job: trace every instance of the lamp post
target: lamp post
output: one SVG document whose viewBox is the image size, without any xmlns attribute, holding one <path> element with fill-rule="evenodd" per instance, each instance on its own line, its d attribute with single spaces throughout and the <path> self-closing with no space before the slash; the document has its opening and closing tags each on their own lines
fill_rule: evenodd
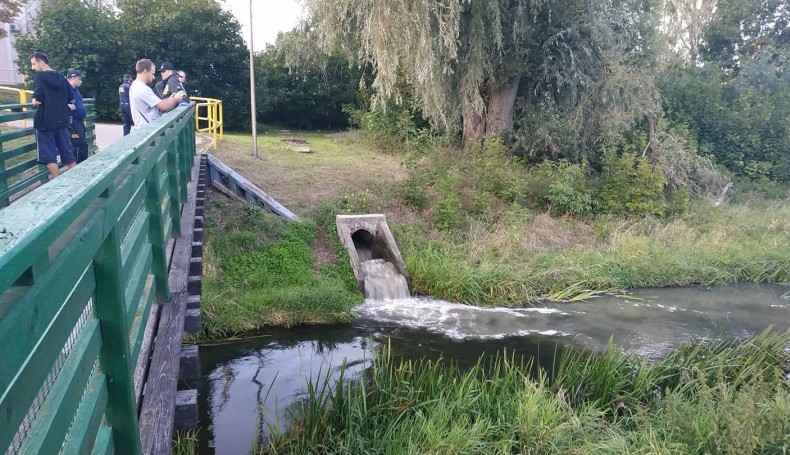
<svg viewBox="0 0 790 455">
<path fill-rule="evenodd" d="M 252 0 L 250 0 L 250 41 L 249 45 L 250 49 L 250 56 L 249 60 L 250 64 L 250 72 L 251 112 L 252 133 L 253 153 L 253 157 L 257 159 L 259 156 L 257 138 L 256 107 L 255 92 L 254 50 L 253 29 Z"/>
</svg>

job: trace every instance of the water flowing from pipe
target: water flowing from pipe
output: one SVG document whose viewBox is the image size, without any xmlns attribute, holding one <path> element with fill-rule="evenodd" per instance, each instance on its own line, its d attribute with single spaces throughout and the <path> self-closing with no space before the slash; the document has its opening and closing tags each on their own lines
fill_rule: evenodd
<svg viewBox="0 0 790 455">
<path fill-rule="evenodd" d="M 397 269 L 395 265 L 382 259 L 372 259 L 360 263 L 360 267 L 364 278 L 364 285 L 366 296 L 369 299 L 377 301 L 395 299 L 404 299 L 410 297 L 410 293 L 406 279 Z"/>
</svg>

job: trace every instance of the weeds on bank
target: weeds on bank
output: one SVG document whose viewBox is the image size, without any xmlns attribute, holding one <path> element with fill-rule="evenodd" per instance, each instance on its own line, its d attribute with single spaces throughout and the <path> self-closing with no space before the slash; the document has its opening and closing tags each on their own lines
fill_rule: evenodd
<svg viewBox="0 0 790 455">
<path fill-rule="evenodd" d="M 482 362 L 465 371 L 446 361 L 395 361 L 388 350 L 376 358 L 368 374 L 355 378 L 312 384 L 300 408 L 295 411 L 295 424 L 283 434 L 273 427 L 270 444 L 259 453 L 343 453 L 539 453 L 543 454 L 588 453 L 782 453 L 790 448 L 790 384 L 786 378 L 789 357 L 786 348 L 789 334 L 766 333 L 742 343 L 689 343 L 654 365 L 611 347 L 602 354 L 578 352 L 563 356 L 553 374 L 542 372 L 532 376 L 530 362 L 501 352 L 493 362 Z"/>
<path fill-rule="evenodd" d="M 238 333 L 252 331 L 266 325 L 289 326 L 308 323 L 327 323 L 351 320 L 350 308 L 362 299 L 355 287 L 347 257 L 336 264 L 316 264 L 313 252 L 318 228 L 314 223 L 307 221 L 293 223 L 275 215 L 265 213 L 260 209 L 216 195 L 208 199 L 205 229 L 204 273 L 202 295 L 203 335 L 208 338 L 223 337 Z"/>
<path fill-rule="evenodd" d="M 199 451 L 199 440 L 197 434 L 197 430 L 190 430 L 186 431 L 177 431 L 174 436 L 171 449 L 171 455 L 197 455 Z"/>
</svg>

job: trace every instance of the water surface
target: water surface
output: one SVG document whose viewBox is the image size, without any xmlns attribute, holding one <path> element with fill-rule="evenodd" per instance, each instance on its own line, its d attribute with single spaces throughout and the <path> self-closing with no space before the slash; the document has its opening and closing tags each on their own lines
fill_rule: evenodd
<svg viewBox="0 0 790 455">
<path fill-rule="evenodd" d="M 192 385 L 198 388 L 201 426 L 201 454 L 248 454 L 255 440 L 267 434 L 267 424 L 281 426 L 287 424 L 289 407 L 305 397 L 307 380 L 321 377 L 337 377 L 343 367 L 351 377 L 370 365 L 371 351 L 388 344 L 394 355 L 401 358 L 446 358 L 467 365 L 476 362 L 480 356 L 508 350 L 533 358 L 539 364 L 550 369 L 556 354 L 569 347 L 603 349 L 610 339 L 625 350 L 658 359 L 679 342 L 691 339 L 738 338 L 749 337 L 770 327 L 783 332 L 790 327 L 790 286 L 743 284 L 723 287 L 667 288 L 638 290 L 623 298 L 603 297 L 584 303 L 551 303 L 523 309 L 499 308 L 480 308 L 421 298 L 365 302 L 357 309 L 358 319 L 354 324 L 265 331 L 256 337 L 200 347 L 200 358 L 204 379 Z"/>
</svg>

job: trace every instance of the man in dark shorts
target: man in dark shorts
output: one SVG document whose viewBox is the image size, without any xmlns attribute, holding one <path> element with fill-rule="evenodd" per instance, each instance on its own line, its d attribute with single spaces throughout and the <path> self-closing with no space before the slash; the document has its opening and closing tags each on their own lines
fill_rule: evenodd
<svg viewBox="0 0 790 455">
<path fill-rule="evenodd" d="M 129 93 L 131 85 L 132 77 L 130 74 L 124 74 L 123 78 L 123 82 L 119 87 L 119 103 L 121 119 L 123 126 L 123 135 L 125 136 L 129 134 L 133 125 L 130 104 Z"/>
<path fill-rule="evenodd" d="M 40 52 L 34 52 L 30 59 L 31 67 L 36 73 L 34 80 L 34 91 L 32 103 L 37 107 L 34 119 L 34 125 L 38 150 L 38 162 L 47 166 L 51 179 L 56 178 L 59 174 L 57 158 L 60 154 L 61 163 L 70 169 L 76 165 L 70 142 L 69 126 L 71 111 L 75 109 L 72 96 L 72 88 L 63 75 L 51 69 L 46 55 Z"/>
</svg>

